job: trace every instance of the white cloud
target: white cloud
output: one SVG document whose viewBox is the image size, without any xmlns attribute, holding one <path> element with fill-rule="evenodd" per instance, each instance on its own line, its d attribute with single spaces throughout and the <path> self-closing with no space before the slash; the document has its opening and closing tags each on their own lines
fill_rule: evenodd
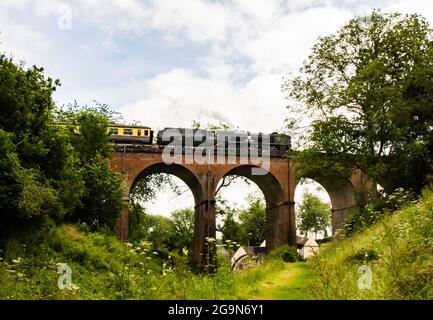
<svg viewBox="0 0 433 320">
<path fill-rule="evenodd" d="M 224 41 L 226 38 L 227 27 L 230 19 L 230 12 L 222 3 L 197 0 L 185 0 L 181 1 L 152 1 L 151 8 L 151 14 L 150 27 L 163 32 L 174 33 L 183 33 L 190 39 L 194 41 L 201 42 L 210 40 L 215 41 Z"/>
<path fill-rule="evenodd" d="M 285 10 L 278 1 L 269 1 L 270 5 L 256 10 L 245 1 L 237 1 L 229 6 L 231 15 L 238 18 L 225 27 L 230 31 L 224 41 L 219 41 L 216 36 L 208 55 L 199 60 L 202 69 L 206 72 L 206 76 L 200 76 L 184 69 L 176 69 L 140 83 L 142 98 L 135 102 L 124 105 L 120 110 L 127 120 L 141 120 L 143 123 L 161 128 L 165 126 L 189 126 L 192 120 L 199 120 L 203 122 L 211 122 L 226 121 L 245 130 L 268 132 L 283 128 L 287 103 L 280 89 L 283 75 L 298 69 L 319 35 L 333 32 L 345 21 L 351 17 L 351 13 L 346 10 L 327 6 L 291 13 Z M 247 74 L 249 78 L 241 83 L 237 82 L 238 77 Z M 232 57 L 240 57 L 241 62 L 231 62 Z M 224 33 L 222 23 L 219 35 Z M 163 19 L 167 25 L 171 19 Z"/>
<path fill-rule="evenodd" d="M 243 86 L 238 88 L 223 80 L 216 78 L 201 78 L 185 70 L 177 69 L 143 82 L 143 99 L 123 106 L 119 109 L 125 116 L 126 120 L 139 120 L 144 124 L 148 124 L 158 128 L 169 126 L 190 126 L 192 120 L 199 120 L 203 122 L 217 123 L 221 121 L 227 122 L 244 130 L 261 131 L 267 131 L 281 128 L 285 110 L 283 94 L 279 92 L 280 79 L 277 75 L 257 76 Z"/>
<path fill-rule="evenodd" d="M 350 19 L 352 15 L 349 11 L 333 7 L 321 7 L 279 16 L 276 20 L 274 17 L 267 21 L 266 26 L 257 30 L 252 37 L 247 37 L 244 33 L 235 34 L 231 42 L 237 51 L 247 56 L 252 62 L 252 66 L 258 73 L 278 73 L 292 71 L 297 69 L 308 54 L 310 49 L 320 35 L 325 35 L 336 31 L 341 24 Z"/>
<path fill-rule="evenodd" d="M 40 56 L 49 54 L 49 53 L 53 46 L 52 41 L 42 33 L 34 31 L 27 27 L 16 23 L 14 20 L 9 18 L 2 14 L 0 14 L 0 51 L 12 54 L 14 59 L 26 61 L 30 58 L 33 63 L 40 62 Z"/>
</svg>

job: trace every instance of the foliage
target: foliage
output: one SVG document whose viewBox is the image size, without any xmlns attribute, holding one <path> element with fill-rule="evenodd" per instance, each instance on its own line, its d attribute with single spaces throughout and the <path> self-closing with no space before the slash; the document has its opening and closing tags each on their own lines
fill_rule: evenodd
<svg viewBox="0 0 433 320">
<path fill-rule="evenodd" d="M 0 217 L 0 248 L 7 238 L 21 229 L 39 228 L 43 225 L 49 225 L 53 222 L 61 223 L 65 218 L 74 221 L 80 220 L 88 222 L 93 228 L 101 226 L 112 226 L 114 219 L 118 216 L 122 203 L 122 193 L 119 179 L 110 169 L 106 160 L 111 150 L 107 132 L 108 112 L 106 107 L 86 108 L 71 107 L 67 111 L 57 110 L 52 99 L 52 94 L 61 83 L 45 76 L 42 68 L 33 67 L 26 70 L 23 64 L 16 64 L 11 60 L 0 54 L 0 161 L 1 175 L 0 194 L 2 215 Z M 66 130 L 56 123 L 61 119 L 69 126 Z M 75 132 L 80 125 L 80 133 Z"/>
<path fill-rule="evenodd" d="M 4 55 L 0 55 L 0 151 L 1 180 L 0 193 L 2 214 L 0 218 L 0 238 L 4 238 L 14 232 L 13 228 L 25 228 L 49 219 L 56 219 L 63 216 L 65 210 L 69 208 L 67 204 L 63 204 L 65 186 L 62 173 L 69 170 L 68 156 L 64 149 L 57 147 L 57 142 L 62 139 L 60 132 L 52 128 L 52 113 L 54 106 L 51 95 L 60 84 L 58 80 L 54 81 L 50 78 L 46 78 L 42 68 L 33 67 L 26 70 L 22 64 L 18 65 Z M 53 168 L 46 166 L 54 163 L 58 165 Z"/>
<path fill-rule="evenodd" d="M 359 208 L 353 211 L 349 217 L 345 221 L 344 228 L 346 236 L 358 231 L 363 230 L 377 222 L 385 215 L 390 214 L 403 207 L 418 201 L 418 197 L 414 192 L 405 190 L 401 188 L 397 188 L 392 194 L 383 196 L 380 200 L 376 201 L 374 206 L 369 204 L 364 207 Z"/>
<path fill-rule="evenodd" d="M 221 231 L 222 235 L 222 242 L 224 243 L 227 241 L 233 241 L 237 243 L 243 243 L 244 231 L 241 224 L 238 220 L 238 213 L 236 210 L 226 207 L 222 213 L 219 213 L 224 215 L 224 220 L 223 225 L 218 227 L 219 231 Z"/>
<path fill-rule="evenodd" d="M 130 195 L 133 201 L 138 202 L 145 203 L 150 201 L 156 197 L 158 193 L 165 192 L 163 191 L 169 190 L 173 191 L 179 195 L 182 194 L 178 186 L 173 179 L 171 175 L 163 173 L 158 173 L 156 174 L 151 174 L 139 179 L 133 188 Z"/>
<path fill-rule="evenodd" d="M 144 240 L 152 244 L 152 249 L 157 249 L 166 248 L 172 251 L 173 234 L 174 236 L 175 227 L 171 219 L 163 216 L 157 215 L 146 214 L 141 206 L 137 204 L 132 204 L 130 212 L 130 227 L 129 240 L 133 243 L 137 244 Z"/>
<path fill-rule="evenodd" d="M 330 225 L 331 215 L 331 211 L 329 205 L 325 203 L 318 197 L 312 194 L 307 191 L 303 195 L 302 201 L 299 206 L 297 218 L 298 222 L 298 228 L 301 233 L 305 234 L 312 229 L 315 233 L 324 231 L 326 238 L 327 234 L 327 229 Z"/>
<path fill-rule="evenodd" d="M 242 210 L 230 209 L 227 205 L 223 206 L 220 205 L 219 212 L 224 218 L 224 222 L 223 226 L 219 228 L 222 233 L 222 237 L 223 241 L 228 241 L 226 240 L 234 241 L 239 244 L 257 246 L 261 244 L 265 238 L 266 213 L 265 206 L 262 199 L 256 196 L 250 195 L 247 200 L 249 204 L 248 208 Z"/>
<path fill-rule="evenodd" d="M 399 187 L 419 192 L 428 181 L 428 175 L 432 173 L 432 139 L 431 130 L 433 123 L 432 110 L 433 92 L 433 50 L 432 31 L 425 19 L 417 15 L 384 14 L 374 10 L 370 16 L 353 18 L 335 34 L 320 38 L 297 76 L 286 81 L 282 87 L 293 103 L 289 109 L 294 118 L 288 119 L 288 125 L 305 151 L 298 154 L 303 171 L 313 170 L 310 174 L 325 173 L 333 167 L 331 176 L 347 177 L 354 168 L 359 168 L 371 178 L 382 185 L 388 194 Z M 311 123 L 306 123 L 305 119 L 311 119 Z"/>
<path fill-rule="evenodd" d="M 195 218 L 193 209 L 183 209 L 175 211 L 168 217 L 157 215 L 146 214 L 143 208 L 138 204 L 133 202 L 130 206 L 130 216 L 129 239 L 132 243 L 137 244 L 144 240 L 152 244 L 152 248 L 160 252 L 166 250 L 171 253 L 176 252 L 180 254 L 185 250 L 192 253 L 192 246 L 194 235 L 194 224 Z"/>
<path fill-rule="evenodd" d="M 81 108 L 75 105 L 66 110 L 60 110 L 57 115 L 58 118 L 66 122 L 67 128 L 63 130 L 69 136 L 70 142 L 73 148 L 73 153 L 77 157 L 76 164 L 80 168 L 79 171 L 83 186 L 79 206 L 66 216 L 69 221 L 79 221 L 87 223 L 92 230 L 96 230 L 100 228 L 113 228 L 123 206 L 123 189 L 121 184 L 121 180 L 117 173 L 112 172 L 106 159 L 110 154 L 112 147 L 110 143 L 107 127 L 110 121 L 110 114 L 106 106 L 98 106 L 91 108 L 87 107 Z"/>
<path fill-rule="evenodd" d="M 243 233 L 243 243 L 248 243 L 251 245 L 255 245 L 257 246 L 261 244 L 265 238 L 266 212 L 265 205 L 262 199 L 254 197 L 249 197 L 248 201 L 249 205 L 249 208 L 242 210 L 239 214 L 239 219 L 242 227 Z"/>
<path fill-rule="evenodd" d="M 75 212 L 68 217 L 72 221 L 78 221 L 87 223 L 93 231 L 104 227 L 112 228 L 115 224 L 123 205 L 122 197 L 123 191 L 119 177 L 115 173 L 111 171 L 104 159 L 100 158 L 95 158 L 89 163 L 84 164 L 81 170 L 83 177 L 85 189 L 81 201 L 81 206 L 75 210 Z"/>
<path fill-rule="evenodd" d="M 433 192 L 429 190 L 424 190 L 422 199 L 415 203 L 410 202 L 391 215 L 385 215 L 375 224 L 343 240 L 322 246 L 318 255 L 312 261 L 316 276 L 314 280 L 313 290 L 317 298 L 324 299 L 433 299 L 432 271 L 433 233 L 431 228 L 433 221 Z M 368 265 L 372 272 L 372 288 L 362 290 L 358 288 L 358 279 L 363 275 L 357 271 L 361 265 Z"/>
<path fill-rule="evenodd" d="M 172 212 L 171 217 L 175 230 L 173 236 L 173 247 L 179 250 L 180 249 L 184 250 L 186 248 L 192 251 L 192 245 L 194 237 L 195 214 L 193 209 L 181 209 L 176 211 Z"/>
<path fill-rule="evenodd" d="M 218 259 L 218 272 L 210 275 L 193 273 L 187 263 L 189 253 L 186 249 L 180 254 L 171 254 L 165 259 L 152 250 L 150 244 L 144 241 L 135 245 L 120 242 L 113 236 L 98 232 L 80 231 L 73 225 L 64 225 L 38 231 L 30 235 L 26 234 L 8 239 L 5 250 L 0 251 L 0 299 L 105 299 L 109 300 L 124 299 L 240 299 L 253 298 L 260 286 L 268 277 L 284 270 L 286 264 L 280 260 L 270 260 L 251 270 L 233 273 L 225 259 Z M 72 273 L 72 285 L 70 289 L 59 290 L 57 281 L 61 275 L 58 271 L 61 263 L 70 266 Z M 82 224 L 79 229 L 87 229 Z"/>
<path fill-rule="evenodd" d="M 381 212 L 373 209 L 372 205 L 368 205 L 363 208 L 355 209 L 345 221 L 344 226 L 344 230 L 346 235 L 350 235 L 357 231 L 363 230 L 377 222 L 381 216 Z"/>
<path fill-rule="evenodd" d="M 287 263 L 288 262 L 295 262 L 300 260 L 296 247 L 285 245 L 275 249 L 265 257 L 269 260 L 276 259 L 281 260 Z"/>
</svg>

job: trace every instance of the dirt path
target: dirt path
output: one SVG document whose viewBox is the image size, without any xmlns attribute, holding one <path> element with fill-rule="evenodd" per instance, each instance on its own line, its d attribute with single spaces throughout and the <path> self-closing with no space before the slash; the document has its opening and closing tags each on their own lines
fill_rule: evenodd
<svg viewBox="0 0 433 320">
<path fill-rule="evenodd" d="M 250 299 L 261 300 L 271 300 L 312 299 L 312 293 L 309 287 L 310 276 L 312 275 L 311 267 L 307 264 L 303 262 L 298 262 L 296 263 L 292 263 L 286 264 L 283 270 L 271 274 L 259 284 L 257 290 L 250 297 Z"/>
</svg>

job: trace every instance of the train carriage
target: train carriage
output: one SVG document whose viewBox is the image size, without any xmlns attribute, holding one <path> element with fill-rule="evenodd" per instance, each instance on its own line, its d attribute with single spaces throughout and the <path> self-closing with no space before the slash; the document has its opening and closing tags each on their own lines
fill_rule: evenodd
<svg viewBox="0 0 433 320">
<path fill-rule="evenodd" d="M 127 143 L 127 144 L 131 143 L 138 144 L 153 144 L 153 130 L 149 127 L 139 126 L 123 125 L 119 125 L 113 124 L 108 127 L 111 139 L 115 143 Z"/>
</svg>

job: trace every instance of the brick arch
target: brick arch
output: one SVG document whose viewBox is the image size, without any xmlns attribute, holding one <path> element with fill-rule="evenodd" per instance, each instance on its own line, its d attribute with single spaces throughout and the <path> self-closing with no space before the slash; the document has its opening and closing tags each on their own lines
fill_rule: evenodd
<svg viewBox="0 0 433 320">
<path fill-rule="evenodd" d="M 307 178 L 312 180 L 322 185 L 322 186 L 327 192 L 331 200 L 331 209 L 332 213 L 331 222 L 333 235 L 337 235 L 344 227 L 344 221 L 352 212 L 354 210 L 358 208 L 360 204 L 366 201 L 368 191 L 371 187 L 371 181 L 359 170 L 354 170 L 352 174 L 348 179 L 331 182 L 323 179 L 319 176 L 296 176 L 295 182 L 295 186 L 292 191 L 291 198 L 294 199 L 294 194 L 296 187 L 299 183 L 300 179 Z"/>
<path fill-rule="evenodd" d="M 267 251 L 285 244 L 296 245 L 296 233 L 294 216 L 293 201 L 290 197 L 290 191 L 293 187 L 293 167 L 290 160 L 282 156 L 271 157 L 270 161 L 269 174 L 265 176 L 252 176 L 251 169 L 256 167 L 252 160 L 249 164 L 240 163 L 238 158 L 235 163 L 228 161 L 221 163 L 190 163 L 184 158 L 171 165 L 164 164 L 162 153 L 163 148 L 159 146 L 118 146 L 111 156 L 110 161 L 111 167 L 123 177 L 124 185 L 125 204 L 129 201 L 129 192 L 139 178 L 149 174 L 161 172 L 174 174 L 184 181 L 192 190 L 195 200 L 195 218 L 193 250 L 193 260 L 200 269 L 204 269 L 207 263 L 206 257 L 215 247 L 206 242 L 206 237 L 215 238 L 216 234 L 215 211 L 215 192 L 218 182 L 224 176 L 230 173 L 250 177 L 261 189 L 267 201 Z M 125 206 L 116 229 L 117 236 L 123 241 L 127 240 L 128 232 L 128 206 Z"/>
<path fill-rule="evenodd" d="M 216 237 L 215 215 L 214 210 L 214 204 L 210 202 L 208 197 L 206 183 L 208 177 L 203 172 L 195 171 L 193 166 L 189 168 L 181 164 L 167 164 L 161 161 L 151 163 L 146 166 L 141 166 L 139 170 L 135 172 L 135 176 L 131 175 L 127 180 L 127 184 L 128 196 L 133 189 L 136 183 L 141 179 L 152 174 L 162 173 L 171 174 L 179 178 L 188 186 L 192 193 L 194 198 L 194 209 L 195 215 L 193 247 L 193 259 L 202 269 L 203 259 L 208 253 L 208 246 L 204 245 L 204 241 L 207 237 L 214 238 Z M 122 232 L 127 235 L 127 230 Z M 128 220 L 128 217 L 121 220 Z M 129 228 L 124 226 L 123 228 Z"/>
<path fill-rule="evenodd" d="M 266 205 L 266 248 L 268 252 L 281 245 L 289 243 L 289 224 L 288 203 L 285 198 L 284 189 L 282 184 L 277 177 L 270 172 L 264 175 L 252 175 L 252 168 L 258 168 L 257 166 L 251 165 L 240 165 L 229 169 L 222 173 L 217 182 L 216 180 L 216 186 L 224 177 L 232 175 L 241 176 L 247 178 L 256 184 L 263 194 L 265 199 Z"/>
<path fill-rule="evenodd" d="M 199 179 L 193 172 L 184 166 L 179 164 L 166 164 L 162 162 L 158 162 L 145 167 L 134 177 L 130 181 L 130 186 L 128 186 L 128 195 L 132 192 L 137 182 L 142 179 L 150 175 L 155 174 L 164 173 L 173 175 L 177 177 L 183 181 L 188 186 L 192 193 L 194 198 L 195 206 L 203 200 L 204 191 Z"/>
<path fill-rule="evenodd" d="M 233 175 L 240 176 L 247 178 L 255 183 L 263 193 L 266 201 L 269 206 L 275 205 L 283 201 L 284 198 L 283 189 L 280 183 L 276 177 L 270 172 L 265 175 L 253 175 L 251 168 L 260 168 L 253 165 L 241 165 L 230 169 L 223 173 L 221 179 L 227 176 Z M 218 180 L 216 184 L 220 183 Z"/>
</svg>

